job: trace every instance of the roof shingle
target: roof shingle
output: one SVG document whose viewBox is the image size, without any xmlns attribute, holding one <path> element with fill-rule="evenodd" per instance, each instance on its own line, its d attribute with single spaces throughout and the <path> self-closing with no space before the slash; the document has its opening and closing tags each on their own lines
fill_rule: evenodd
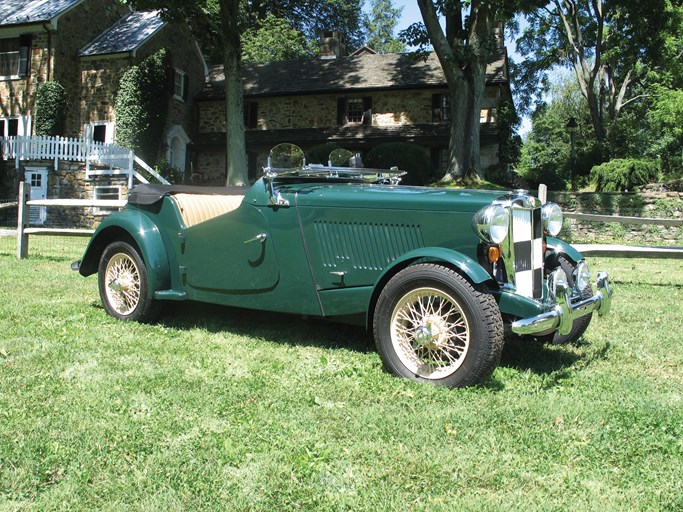
<svg viewBox="0 0 683 512">
<path fill-rule="evenodd" d="M 79 57 L 131 52 L 134 51 L 165 24 L 159 15 L 159 11 L 143 11 L 139 12 L 131 12 L 80 50 Z"/>
<path fill-rule="evenodd" d="M 273 96 L 306 93 L 380 89 L 407 89 L 429 87 L 447 87 L 446 80 L 438 59 L 434 53 L 429 54 L 427 60 L 417 60 L 409 54 L 366 54 L 342 57 L 335 59 L 307 59 L 261 63 L 243 63 L 242 68 L 245 96 Z M 214 66 L 210 71 L 206 86 L 200 97 L 204 99 L 219 99 L 225 97 L 225 78 L 222 66 Z M 487 66 L 487 83 L 507 83 L 506 59 L 502 57 Z"/>
<path fill-rule="evenodd" d="M 0 0 L 0 26 L 28 24 L 33 23 L 46 22 L 51 20 L 58 15 L 81 2 L 83 0 Z"/>
</svg>

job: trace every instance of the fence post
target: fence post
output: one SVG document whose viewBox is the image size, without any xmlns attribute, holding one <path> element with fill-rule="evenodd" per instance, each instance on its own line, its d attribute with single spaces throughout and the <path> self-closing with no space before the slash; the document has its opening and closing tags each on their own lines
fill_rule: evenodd
<svg viewBox="0 0 683 512">
<path fill-rule="evenodd" d="M 547 203 L 547 192 L 548 190 L 547 185 L 543 184 L 539 184 L 538 197 L 543 205 Z"/>
<path fill-rule="evenodd" d="M 128 188 L 129 192 L 133 187 L 134 169 L 134 154 L 132 150 L 129 151 L 128 159 L 129 169 Z"/>
<path fill-rule="evenodd" d="M 29 227 L 30 219 L 30 207 L 26 204 L 30 199 L 31 184 L 23 181 L 19 185 L 18 208 L 17 237 L 17 258 L 21 260 L 28 257 L 29 236 L 25 233 L 25 229 Z"/>
</svg>

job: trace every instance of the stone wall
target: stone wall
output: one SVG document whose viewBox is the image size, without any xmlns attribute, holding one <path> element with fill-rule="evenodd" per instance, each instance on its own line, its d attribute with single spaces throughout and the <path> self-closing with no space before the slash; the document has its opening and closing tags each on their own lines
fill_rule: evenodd
<svg viewBox="0 0 683 512">
<path fill-rule="evenodd" d="M 65 87 L 69 101 L 65 136 L 77 137 L 80 133 L 81 127 L 80 83 L 81 77 L 78 53 L 83 47 L 125 15 L 129 10 L 126 6 L 111 0 L 88 0 L 79 4 L 60 17 L 56 33 L 52 35 L 52 41 L 54 57 L 54 78 Z"/>
<path fill-rule="evenodd" d="M 258 124 L 257 129 L 266 130 L 332 127 L 337 125 L 337 99 L 342 95 L 336 94 L 312 94 L 286 97 L 262 98 L 257 99 Z M 417 124 L 427 124 L 432 122 L 432 98 L 433 90 L 419 90 L 403 91 L 399 90 L 368 93 L 372 98 L 372 125 L 377 126 L 393 126 Z M 210 133 L 225 132 L 225 101 L 214 101 L 199 102 L 199 133 Z M 484 99 L 484 108 L 489 109 L 496 105 L 498 96 L 496 88 L 489 88 Z"/>
<path fill-rule="evenodd" d="M 656 186 L 652 186 L 641 192 L 625 193 L 549 193 L 549 200 L 557 202 L 565 212 L 641 217 L 679 219 L 683 218 L 683 192 L 658 191 Z M 565 219 L 565 225 L 560 236 L 573 242 L 582 243 L 624 243 L 644 245 L 683 245 L 683 226 L 662 226 L 578 221 L 574 219 Z"/>
<path fill-rule="evenodd" d="M 196 125 L 193 98 L 200 92 L 204 85 L 204 65 L 199 50 L 187 31 L 177 25 L 169 24 L 138 49 L 134 59 L 126 55 L 108 55 L 81 59 L 80 123 L 78 127 L 81 131 L 84 124 L 99 121 L 115 122 L 115 108 L 114 101 L 122 75 L 129 69 L 162 48 L 167 48 L 171 54 L 173 66 L 187 73 L 189 77 L 189 100 L 185 101 L 170 97 L 169 102 L 167 125 L 180 124 L 192 138 L 193 127 Z"/>
</svg>

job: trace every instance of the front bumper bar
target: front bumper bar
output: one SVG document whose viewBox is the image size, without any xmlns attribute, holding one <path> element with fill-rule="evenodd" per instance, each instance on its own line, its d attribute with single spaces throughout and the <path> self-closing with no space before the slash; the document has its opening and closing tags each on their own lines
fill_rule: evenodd
<svg viewBox="0 0 683 512">
<path fill-rule="evenodd" d="M 610 311 L 612 291 L 609 282 L 608 274 L 604 272 L 597 272 L 597 291 L 593 296 L 572 303 L 570 296 L 570 289 L 562 285 L 558 286 L 556 292 L 556 304 L 552 310 L 533 317 L 518 320 L 512 323 L 511 330 L 517 334 L 524 335 L 544 334 L 556 331 L 561 335 L 567 335 L 571 330 L 574 320 L 596 311 L 602 316 Z"/>
</svg>

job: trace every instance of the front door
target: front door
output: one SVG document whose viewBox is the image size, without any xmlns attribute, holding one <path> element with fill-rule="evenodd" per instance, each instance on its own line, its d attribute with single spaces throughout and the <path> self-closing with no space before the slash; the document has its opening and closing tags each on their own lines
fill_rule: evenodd
<svg viewBox="0 0 683 512">
<path fill-rule="evenodd" d="M 31 185 L 30 200 L 37 200 L 46 199 L 47 193 L 47 169 L 28 169 L 25 173 L 25 181 Z M 30 223 L 42 225 L 46 219 L 46 207 L 42 206 L 38 207 L 30 207 Z"/>
</svg>

